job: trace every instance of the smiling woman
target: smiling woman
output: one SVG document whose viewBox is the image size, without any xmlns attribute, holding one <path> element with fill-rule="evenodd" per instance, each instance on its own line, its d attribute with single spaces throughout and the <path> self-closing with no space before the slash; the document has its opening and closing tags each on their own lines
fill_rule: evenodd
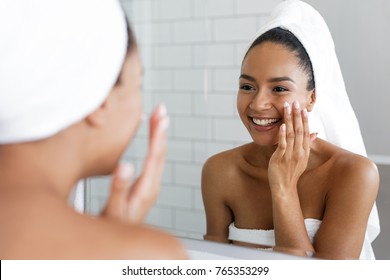
<svg viewBox="0 0 390 280">
<path fill-rule="evenodd" d="M 269 30 L 253 42 L 243 61 L 239 83 L 239 93 L 237 99 L 237 106 L 240 117 L 251 134 L 252 138 L 256 138 L 251 131 L 266 132 L 274 132 L 273 135 L 266 136 L 263 133 L 257 141 L 270 141 L 272 142 L 264 145 L 277 143 L 278 136 L 274 129 L 279 127 L 283 121 L 282 113 L 284 103 L 292 104 L 293 100 L 298 100 L 308 111 L 312 110 L 315 100 L 315 96 L 313 72 L 309 57 L 303 47 L 292 33 L 286 30 L 279 28 Z M 274 103 L 280 104 L 272 109 Z M 261 145 L 262 142 L 257 142 Z"/>
<path fill-rule="evenodd" d="M 218 154 L 208 159 L 203 168 L 202 190 L 207 220 L 205 239 L 264 248 L 272 247 L 295 250 L 322 258 L 335 259 L 374 259 L 370 234 L 377 235 L 379 227 L 376 219 L 370 224 L 369 217 L 372 209 L 375 218 L 376 210 L 374 206 L 379 184 L 379 176 L 375 165 L 363 156 L 365 152 L 356 118 L 347 97 L 330 34 L 321 16 L 310 6 L 300 1 L 284 1 L 276 7 L 270 19 L 258 33 L 256 38 L 249 48 L 242 62 L 237 99 L 237 107 L 241 120 L 251 136 L 253 142 Z M 322 127 L 314 126 L 314 130 L 309 130 L 309 119 L 315 118 L 322 123 Z M 317 138 L 318 128 L 325 128 L 319 135 L 322 139 Z M 337 104 L 327 108 L 329 100 Z M 349 127 L 341 127 L 346 119 Z M 333 126 L 337 119 L 340 126 Z M 366 235 L 367 223 L 370 229 Z M 347 137 L 353 137 L 349 143 Z"/>
<path fill-rule="evenodd" d="M 145 80 L 143 88 L 143 103 L 146 114 L 162 101 L 167 105 L 171 123 L 168 135 L 168 150 L 160 194 L 147 219 L 148 224 L 168 230 L 178 236 L 202 239 L 206 231 L 206 219 L 200 188 L 202 166 L 211 155 L 251 142 L 250 135 L 238 116 L 236 102 L 242 58 L 253 41 L 261 35 L 255 31 L 266 23 L 272 9 L 280 0 L 230 0 L 221 5 L 219 0 L 202 1 L 184 0 L 169 0 L 176 5 L 166 5 L 165 1 L 143 0 L 121 0 L 135 31 L 145 71 Z M 386 87 L 386 77 L 390 75 L 389 62 L 389 38 L 383 37 L 389 24 L 388 1 L 376 1 L 330 0 L 326 1 L 304 0 L 318 10 L 326 20 L 336 44 L 336 50 L 342 69 L 349 97 L 357 115 L 369 156 L 377 163 L 382 176 L 378 205 L 380 212 L 388 213 L 389 189 L 385 174 L 390 174 L 389 167 L 372 155 L 389 155 L 390 146 L 385 143 L 390 134 L 389 129 L 377 120 L 385 119 L 390 96 L 383 91 Z M 350 124 L 356 132 L 355 125 L 342 115 L 332 116 L 332 112 L 341 110 L 337 104 L 325 105 L 327 116 L 334 121 L 327 132 L 319 121 L 316 112 L 322 106 L 323 92 L 332 92 L 327 89 L 321 92 L 321 83 L 316 85 L 316 103 L 309 115 L 310 131 L 319 133 L 318 138 L 330 140 L 328 134 L 337 131 L 345 135 L 354 135 L 346 124 Z M 86 210 L 97 215 L 104 208 L 109 191 L 110 177 L 95 177 L 87 180 Z M 145 119 L 123 158 L 134 163 L 136 173 L 141 170 L 148 145 L 148 127 Z M 386 220 L 381 220 L 381 235 L 374 241 L 375 257 L 389 259 L 389 227 Z M 322 56 L 325 62 L 328 58 L 329 47 L 324 48 L 320 45 L 314 48 L 308 48 L 309 54 L 318 51 L 316 55 L 309 55 L 312 63 Z M 361 139 L 360 135 L 346 141 L 337 141 L 337 145 L 363 155 L 361 142 L 357 149 L 352 147 L 355 143 L 354 139 Z M 321 72 L 339 73 L 324 67 L 313 67 L 317 71 L 316 78 L 321 77 Z M 372 227 L 371 218 L 367 230 L 371 232 Z M 298 36 L 299 42 L 305 42 L 304 38 Z M 377 231 L 369 239 L 374 240 Z"/>
</svg>

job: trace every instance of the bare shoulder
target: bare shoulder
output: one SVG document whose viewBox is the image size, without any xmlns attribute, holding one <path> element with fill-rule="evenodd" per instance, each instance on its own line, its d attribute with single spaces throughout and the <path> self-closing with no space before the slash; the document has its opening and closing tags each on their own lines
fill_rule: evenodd
<svg viewBox="0 0 390 280">
<path fill-rule="evenodd" d="M 323 160 L 320 165 L 318 173 L 323 172 L 321 178 L 324 179 L 326 190 L 324 198 L 325 203 L 321 227 L 318 231 L 314 243 L 315 249 L 318 255 L 323 258 L 352 259 L 357 259 L 361 253 L 368 219 L 374 203 L 376 199 L 379 186 L 379 178 L 378 171 L 375 164 L 367 158 L 342 149 L 324 141 L 320 141 L 316 147 L 316 152 L 320 152 Z"/>
<path fill-rule="evenodd" d="M 125 224 L 118 222 L 101 218 L 100 219 L 92 221 L 92 224 L 88 225 L 90 231 L 101 231 L 100 236 L 95 237 L 95 243 L 101 244 L 100 245 L 94 255 L 98 256 L 98 259 L 104 258 L 115 259 L 183 259 L 187 258 L 184 248 L 178 239 L 161 230 L 140 224 L 136 225 Z"/>
<path fill-rule="evenodd" d="M 235 148 L 221 152 L 210 157 L 205 163 L 203 167 L 202 176 L 214 177 L 217 173 L 219 178 L 224 177 L 235 175 L 233 171 L 237 169 L 238 163 L 241 157 L 241 151 L 243 146 L 239 147 Z"/>
<path fill-rule="evenodd" d="M 241 185 L 236 182 L 240 179 L 239 170 L 239 165 L 241 154 L 241 146 L 233 149 L 222 152 L 212 156 L 206 161 L 203 167 L 202 172 L 201 185 L 203 200 L 206 206 L 214 207 L 222 202 L 223 205 L 225 205 L 234 192 L 234 186 Z"/>
<path fill-rule="evenodd" d="M 330 173 L 329 180 L 333 190 L 341 188 L 356 192 L 366 192 L 377 193 L 379 186 L 379 175 L 378 170 L 374 162 L 363 156 L 353 153 L 330 144 L 327 150 L 329 154 L 329 175 Z"/>
<path fill-rule="evenodd" d="M 54 199 L 39 198 L 33 202 L 24 201 L 16 207 L 8 207 L 10 220 L 1 219 L 1 225 L 4 230 L 0 242 L 2 248 L 1 253 L 1 259 L 179 259 L 186 258 L 185 250 L 178 240 L 164 232 L 142 225 L 130 225 L 102 218 L 79 214 L 69 207 L 61 204 Z"/>
</svg>

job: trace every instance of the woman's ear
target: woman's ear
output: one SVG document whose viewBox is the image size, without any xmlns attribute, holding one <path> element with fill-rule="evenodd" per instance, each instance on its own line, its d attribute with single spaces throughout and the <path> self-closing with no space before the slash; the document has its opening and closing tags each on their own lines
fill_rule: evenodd
<svg viewBox="0 0 390 280">
<path fill-rule="evenodd" d="M 316 92 L 314 88 L 309 95 L 309 99 L 306 107 L 307 111 L 310 112 L 313 110 L 315 102 L 316 102 Z"/>
<path fill-rule="evenodd" d="M 106 99 L 97 109 L 92 112 L 85 118 L 88 124 L 94 127 L 99 127 L 103 125 L 107 120 L 108 116 L 108 100 Z"/>
</svg>

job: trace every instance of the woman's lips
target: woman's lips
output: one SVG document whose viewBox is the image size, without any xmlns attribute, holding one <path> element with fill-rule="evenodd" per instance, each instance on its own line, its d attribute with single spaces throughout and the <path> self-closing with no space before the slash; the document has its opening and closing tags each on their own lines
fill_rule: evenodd
<svg viewBox="0 0 390 280">
<path fill-rule="evenodd" d="M 281 119 L 279 118 L 264 118 L 248 117 L 251 125 L 253 128 L 260 132 L 268 131 L 279 125 L 279 124 L 281 121 Z"/>
<path fill-rule="evenodd" d="M 252 121 L 257 125 L 264 126 L 268 126 L 273 124 L 279 121 L 279 119 L 275 118 L 252 118 Z"/>
</svg>

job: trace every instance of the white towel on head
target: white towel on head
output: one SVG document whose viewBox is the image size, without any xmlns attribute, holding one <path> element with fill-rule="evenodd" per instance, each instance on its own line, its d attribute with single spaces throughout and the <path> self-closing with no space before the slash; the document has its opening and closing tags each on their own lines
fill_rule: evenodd
<svg viewBox="0 0 390 280">
<path fill-rule="evenodd" d="M 322 138 L 338 146 L 355 153 L 365 156 L 367 155 L 357 119 L 350 103 L 345 87 L 343 78 L 336 54 L 333 40 L 327 25 L 321 15 L 312 7 L 306 3 L 296 0 L 288 0 L 281 3 L 274 9 L 266 23 L 260 28 L 247 48 L 248 49 L 254 40 L 267 31 L 274 28 L 279 27 L 290 31 L 296 36 L 305 48 L 311 60 L 313 68 L 316 91 L 316 103 L 313 110 L 310 114 L 310 126 L 312 131 L 319 133 L 318 137 Z M 378 235 L 380 231 L 379 219 L 376 204 L 374 205 L 369 218 L 366 237 L 372 242 Z M 372 248 L 364 248 L 364 250 L 372 250 Z"/>
<path fill-rule="evenodd" d="M 117 79 L 123 64 L 127 47 L 127 34 L 125 17 L 118 0 L 0 0 L 0 144 L 14 143 L 38 140 L 52 136 L 61 130 L 81 120 L 100 105 L 107 96 Z"/>
</svg>

